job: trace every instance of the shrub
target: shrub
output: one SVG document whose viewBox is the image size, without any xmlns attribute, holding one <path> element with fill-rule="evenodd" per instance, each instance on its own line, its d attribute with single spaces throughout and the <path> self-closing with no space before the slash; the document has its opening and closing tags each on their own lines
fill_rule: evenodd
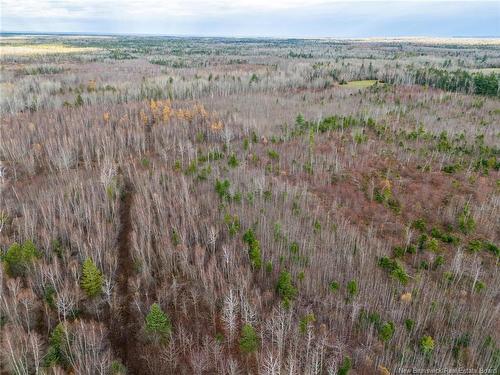
<svg viewBox="0 0 500 375">
<path fill-rule="evenodd" d="M 412 227 L 422 232 L 426 231 L 426 223 L 424 219 L 420 218 L 412 222 Z"/>
<path fill-rule="evenodd" d="M 253 73 L 250 79 L 249 84 L 251 84 L 255 82 L 258 82 L 259 80 L 258 76 L 254 73 Z"/>
<path fill-rule="evenodd" d="M 259 139 L 255 131 L 252 131 L 251 135 L 251 139 L 252 143 L 258 143 L 259 141 Z"/>
<path fill-rule="evenodd" d="M 291 253 L 293 254 L 297 254 L 299 251 L 299 246 L 297 242 L 295 241 L 291 243 L 289 248 Z"/>
<path fill-rule="evenodd" d="M 353 141 L 357 144 L 360 144 L 367 141 L 368 140 L 368 136 L 360 131 L 356 131 L 358 132 L 354 132 L 352 136 L 353 137 Z"/>
<path fill-rule="evenodd" d="M 185 170 L 185 174 L 188 175 L 192 175 L 196 173 L 198 168 L 198 165 L 196 160 L 194 160 L 190 162 Z"/>
<path fill-rule="evenodd" d="M 231 154 L 228 159 L 228 165 L 232 168 L 234 168 L 238 166 L 239 164 L 239 162 L 235 154 Z"/>
<path fill-rule="evenodd" d="M 500 249 L 496 245 L 492 243 L 487 241 L 477 240 L 471 240 L 468 245 L 467 249 L 472 252 L 478 252 L 482 250 L 488 251 L 492 253 L 496 256 L 500 256 Z"/>
<path fill-rule="evenodd" d="M 391 189 L 387 182 L 387 186 L 385 186 L 381 189 L 375 187 L 374 194 L 374 198 L 376 202 L 383 204 L 392 210 L 398 215 L 401 211 L 401 205 L 399 201 L 393 197 Z"/>
<path fill-rule="evenodd" d="M 443 277 L 446 282 L 450 283 L 454 280 L 454 276 L 452 272 L 451 272 L 448 271 L 443 273 Z"/>
<path fill-rule="evenodd" d="M 383 324 L 379 329 L 379 337 L 383 342 L 387 342 L 388 341 L 393 337 L 395 329 L 394 323 L 390 321 Z"/>
<path fill-rule="evenodd" d="M 75 100 L 74 105 L 76 107 L 82 106 L 84 103 L 83 99 L 81 95 L 82 94 L 78 94 Z"/>
<path fill-rule="evenodd" d="M 242 198 L 242 194 L 239 192 L 235 192 L 233 196 L 230 198 L 236 203 L 241 203 Z"/>
<path fill-rule="evenodd" d="M 198 173 L 197 175 L 197 179 L 201 181 L 206 181 L 211 173 L 212 170 L 210 166 L 206 166 L 208 167 L 201 168 Z"/>
<path fill-rule="evenodd" d="M 279 155 L 276 151 L 272 150 L 268 150 L 268 156 L 271 160 L 275 160 L 275 161 L 279 160 Z"/>
<path fill-rule="evenodd" d="M 426 260 L 422 260 L 419 265 L 419 269 L 421 269 L 428 270 L 429 268 L 429 264 Z"/>
<path fill-rule="evenodd" d="M 256 241 L 257 241 L 255 234 L 252 228 L 250 228 L 244 233 L 243 237 L 243 241 L 249 245 L 250 245 Z"/>
<path fill-rule="evenodd" d="M 310 324 L 316 321 L 315 315 L 312 313 L 308 313 L 310 314 L 307 314 L 300 320 L 299 327 L 301 333 L 306 333 L 308 328 Z"/>
<path fill-rule="evenodd" d="M 452 352 L 453 356 L 456 360 L 459 358 L 460 352 L 462 348 L 466 348 L 469 346 L 470 342 L 470 335 L 467 333 L 460 336 L 454 340 L 454 342 Z"/>
<path fill-rule="evenodd" d="M 296 125 L 301 126 L 305 125 L 305 120 L 302 114 L 300 113 L 299 113 L 296 118 Z"/>
<path fill-rule="evenodd" d="M 486 287 L 485 283 L 481 281 L 477 281 L 474 285 L 474 290 L 479 293 L 480 292 L 484 289 L 486 288 Z"/>
<path fill-rule="evenodd" d="M 406 251 L 406 249 L 404 247 L 398 246 L 393 249 L 393 253 L 394 257 L 403 257 L 405 255 Z"/>
<path fill-rule="evenodd" d="M 259 344 L 259 340 L 255 330 L 250 324 L 245 324 L 242 328 L 242 332 L 241 337 L 239 343 L 240 350 L 244 353 L 251 353 L 257 350 Z"/>
<path fill-rule="evenodd" d="M 311 162 L 308 162 L 303 165 L 303 170 L 307 173 L 311 175 L 315 174 L 314 173 L 313 164 L 312 166 Z"/>
<path fill-rule="evenodd" d="M 401 213 L 401 205 L 399 201 L 393 198 L 390 198 L 387 202 L 387 206 L 397 214 Z"/>
<path fill-rule="evenodd" d="M 358 293 L 358 286 L 356 280 L 352 280 L 347 283 L 347 289 L 348 297 L 351 298 L 357 295 Z"/>
<path fill-rule="evenodd" d="M 451 164 L 443 166 L 442 171 L 448 174 L 452 174 L 456 172 L 460 169 L 460 165 L 458 164 Z"/>
<path fill-rule="evenodd" d="M 405 328 L 408 330 L 406 331 L 411 331 L 413 329 L 415 322 L 411 319 L 406 319 L 405 322 Z"/>
<path fill-rule="evenodd" d="M 316 219 L 313 223 L 313 232 L 316 234 L 320 233 L 321 231 L 322 226 L 320 222 L 317 220 Z"/>
<path fill-rule="evenodd" d="M 161 308 L 157 303 L 151 304 L 150 310 L 146 318 L 146 331 L 151 334 L 156 336 L 163 340 L 169 337 L 171 333 L 172 326 L 170 320 L 168 316 Z"/>
<path fill-rule="evenodd" d="M 230 198 L 231 198 L 229 193 L 230 183 L 227 179 L 223 181 L 221 181 L 217 179 L 215 185 L 215 189 L 220 198 L 220 199 L 225 200 L 223 199 L 230 200 Z"/>
<path fill-rule="evenodd" d="M 482 249 L 483 245 L 482 241 L 478 240 L 471 240 L 468 245 L 467 248 L 469 251 L 476 253 L 474 252 L 478 252 Z"/>
<path fill-rule="evenodd" d="M 173 166 L 173 170 L 177 172 L 180 172 L 182 168 L 181 161 L 177 160 L 178 161 L 175 161 Z"/>
<path fill-rule="evenodd" d="M 493 253 L 495 256 L 500 257 L 500 248 L 496 245 L 490 242 L 483 242 L 483 248 L 488 251 Z"/>
<path fill-rule="evenodd" d="M 173 229 L 171 235 L 171 240 L 173 245 L 176 246 L 180 244 L 180 240 L 181 240 L 179 235 L 175 229 Z"/>
<path fill-rule="evenodd" d="M 468 234 L 472 232 L 475 228 L 476 223 L 475 222 L 470 211 L 469 205 L 467 203 L 463 209 L 462 213 L 459 215 L 458 220 L 458 226 L 461 231 L 465 234 Z"/>
<path fill-rule="evenodd" d="M 223 333 L 219 332 L 217 332 L 214 337 L 217 343 L 223 343 L 224 339 L 224 337 Z"/>
<path fill-rule="evenodd" d="M 304 271 L 302 271 L 298 273 L 297 277 L 298 281 L 303 281 L 305 277 L 305 275 Z"/>
<path fill-rule="evenodd" d="M 376 312 L 371 312 L 373 313 L 368 314 L 368 321 L 372 324 L 378 329 L 379 329 L 381 321 L 381 319 L 380 314 Z"/>
<path fill-rule="evenodd" d="M 378 261 L 378 265 L 382 268 L 388 271 L 390 271 L 394 270 L 397 266 L 397 262 L 385 256 L 382 256 Z"/>
<path fill-rule="evenodd" d="M 63 252 L 63 248 L 61 243 L 60 240 L 56 239 L 51 242 L 51 246 L 52 250 L 56 255 L 58 258 L 62 258 Z"/>
<path fill-rule="evenodd" d="M 433 266 L 434 270 L 445 263 L 445 259 L 444 256 L 440 255 L 435 259 Z"/>
<path fill-rule="evenodd" d="M 264 200 L 268 201 L 272 199 L 273 194 L 271 190 L 266 190 L 266 192 L 265 190 L 263 194 L 264 196 Z"/>
<path fill-rule="evenodd" d="M 339 289 L 339 285 L 340 286 L 338 282 L 334 281 L 333 281 L 329 284 L 329 288 L 331 292 L 335 292 Z"/>
<path fill-rule="evenodd" d="M 439 243 L 437 239 L 435 238 L 431 238 L 427 243 L 427 247 L 430 251 L 437 252 L 439 251 Z"/>
<path fill-rule="evenodd" d="M 402 267 L 401 265 L 398 265 L 398 268 L 393 271 L 392 271 L 391 275 L 398 280 L 401 284 L 405 285 L 407 284 L 409 279 L 409 275 L 407 273 Z"/>
<path fill-rule="evenodd" d="M 454 236 L 453 235 L 449 233 L 445 233 L 441 231 L 437 228 L 432 228 L 431 231 L 431 236 L 442 241 L 446 243 L 454 244 L 458 244 L 459 242 L 459 238 Z"/>
<path fill-rule="evenodd" d="M 417 245 L 419 250 L 423 250 L 427 247 L 428 237 L 426 234 L 423 234 L 419 236 Z"/>
<path fill-rule="evenodd" d="M 229 214 L 225 214 L 224 221 L 228 227 L 229 233 L 231 237 L 237 234 L 237 233 L 240 229 L 240 222 L 238 216 L 233 216 Z"/>
<path fill-rule="evenodd" d="M 54 298 L 56 294 L 56 291 L 53 285 L 49 284 L 49 285 L 43 288 L 43 299 L 51 308 L 55 308 L 56 307 L 55 303 Z"/>
<path fill-rule="evenodd" d="M 196 142 L 201 143 L 202 143 L 206 140 L 206 136 L 203 132 L 199 131 L 201 132 L 197 132 L 195 139 L 196 139 Z"/>
<path fill-rule="evenodd" d="M 416 252 L 416 248 L 415 246 L 410 244 L 411 245 L 408 245 L 405 249 L 406 252 L 411 254 L 415 254 Z"/>
<path fill-rule="evenodd" d="M 350 357 L 344 357 L 344 358 L 340 367 L 337 373 L 339 375 L 348 375 L 349 372 L 352 366 Z"/>
<path fill-rule="evenodd" d="M 282 231 L 281 223 L 277 222 L 275 223 L 274 224 L 274 228 L 273 233 L 274 231 L 274 237 L 275 241 L 277 241 L 286 240 L 286 239 Z"/>
<path fill-rule="evenodd" d="M 267 261 L 269 262 L 266 262 L 266 264 L 265 268 L 266 272 L 271 273 L 273 270 L 273 263 L 271 261 Z"/>
<path fill-rule="evenodd" d="M 295 297 L 297 293 L 297 289 L 293 286 L 291 275 L 288 271 L 282 271 L 279 276 L 276 290 L 279 295 L 282 299 L 285 306 L 288 307 L 290 303 Z"/>
<path fill-rule="evenodd" d="M 114 361 L 112 361 L 110 367 L 110 371 L 111 375 L 124 375 L 127 373 L 127 369 L 126 368 L 120 361 L 116 360 Z"/>
<path fill-rule="evenodd" d="M 5 264 L 6 273 L 13 277 L 24 276 L 27 270 L 31 264 L 35 259 L 40 257 L 41 255 L 36 248 L 33 242 L 28 240 L 21 245 L 17 243 L 13 243 L 9 248 L 5 254 L 2 259 Z"/>
<path fill-rule="evenodd" d="M 427 335 L 428 336 L 423 336 L 421 340 L 420 341 L 420 348 L 422 352 L 426 355 L 427 355 L 431 354 L 435 347 L 435 343 L 432 337 Z"/>
<path fill-rule="evenodd" d="M 94 297 L 101 294 L 103 282 L 103 277 L 101 273 L 97 267 L 89 257 L 84 262 L 82 268 L 82 274 L 81 287 L 86 293 L 88 297 Z"/>
<path fill-rule="evenodd" d="M 385 270 L 389 272 L 391 276 L 397 279 L 404 285 L 406 285 L 409 279 L 409 276 L 403 266 L 396 261 L 385 256 L 378 259 L 378 265 Z"/>
</svg>

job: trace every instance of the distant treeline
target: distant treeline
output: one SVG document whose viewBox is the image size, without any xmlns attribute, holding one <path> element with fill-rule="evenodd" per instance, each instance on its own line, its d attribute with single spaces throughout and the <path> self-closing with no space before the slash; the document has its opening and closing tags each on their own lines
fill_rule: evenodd
<svg viewBox="0 0 500 375">
<path fill-rule="evenodd" d="M 473 73 L 463 70 L 450 71 L 442 69 L 429 68 L 415 70 L 415 84 L 426 85 L 442 89 L 448 91 L 454 91 L 490 96 L 500 96 L 499 83 L 500 74 L 492 73 L 488 75 L 481 73 Z"/>
</svg>

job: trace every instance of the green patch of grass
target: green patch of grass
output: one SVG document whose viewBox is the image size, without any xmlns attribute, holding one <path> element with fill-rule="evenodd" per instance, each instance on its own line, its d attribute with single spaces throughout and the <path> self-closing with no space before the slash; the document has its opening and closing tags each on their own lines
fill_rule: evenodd
<svg viewBox="0 0 500 375">
<path fill-rule="evenodd" d="M 351 81 L 341 86 L 348 88 L 365 88 L 373 86 L 375 83 L 376 85 L 378 81 L 376 80 L 358 80 L 354 81 Z"/>
</svg>

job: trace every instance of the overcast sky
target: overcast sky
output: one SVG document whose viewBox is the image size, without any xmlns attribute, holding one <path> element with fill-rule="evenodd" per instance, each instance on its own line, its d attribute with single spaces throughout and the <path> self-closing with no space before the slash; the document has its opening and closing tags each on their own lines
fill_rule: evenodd
<svg viewBox="0 0 500 375">
<path fill-rule="evenodd" d="M 391 2 L 387 1 L 252 0 L 60 0 L 1 0 L 1 31 L 73 32 L 221 36 L 327 37 L 415 36 L 500 36 L 500 1 L 434 1 L 428 0 Z"/>
</svg>

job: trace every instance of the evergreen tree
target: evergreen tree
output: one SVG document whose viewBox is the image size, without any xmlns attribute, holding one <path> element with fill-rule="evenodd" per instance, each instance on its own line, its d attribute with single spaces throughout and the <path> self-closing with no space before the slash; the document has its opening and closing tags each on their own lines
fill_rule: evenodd
<svg viewBox="0 0 500 375">
<path fill-rule="evenodd" d="M 82 273 L 82 278 L 81 285 L 82 289 L 86 292 L 87 296 L 94 297 L 101 294 L 103 282 L 103 276 L 97 267 L 90 258 L 87 258 L 83 264 Z"/>
<path fill-rule="evenodd" d="M 248 231 L 244 233 L 243 240 L 247 243 L 249 247 L 248 251 L 251 264 L 253 268 L 259 269 L 262 264 L 262 259 L 261 255 L 260 244 L 256 237 L 251 227 Z"/>
<path fill-rule="evenodd" d="M 282 271 L 279 276 L 278 281 L 277 287 L 277 291 L 280 296 L 283 300 L 285 307 L 289 307 L 291 300 L 297 295 L 297 289 L 293 286 L 292 281 L 291 274 L 286 271 Z"/>
<path fill-rule="evenodd" d="M 304 116 L 300 113 L 299 113 L 296 118 L 296 125 L 300 126 L 304 126 L 305 125 L 305 121 Z"/>
<path fill-rule="evenodd" d="M 3 258 L 3 260 L 5 263 L 6 272 L 11 276 L 15 277 L 20 276 L 24 276 L 27 269 L 34 259 L 40 257 L 40 254 L 32 241 L 27 240 L 21 245 L 17 243 L 13 243 L 9 248 Z"/>
<path fill-rule="evenodd" d="M 47 353 L 44 359 L 45 364 L 48 368 L 53 365 L 60 365 L 64 367 L 68 365 L 67 360 L 64 350 L 64 341 L 66 333 L 63 324 L 59 323 L 53 330 L 49 339 L 49 345 Z"/>
<path fill-rule="evenodd" d="M 172 327 L 170 320 L 168 316 L 161 308 L 157 303 L 151 304 L 150 310 L 146 318 L 146 331 L 151 334 L 159 336 L 162 340 L 170 336 Z"/>
<path fill-rule="evenodd" d="M 245 324 L 242 328 L 242 332 L 241 337 L 239 343 L 241 351 L 245 353 L 251 353 L 258 349 L 259 344 L 259 340 L 255 330 L 250 324 Z"/>
<path fill-rule="evenodd" d="M 77 107 L 82 106 L 84 103 L 83 99 L 81 95 L 82 94 L 78 94 L 75 100 L 74 106 Z"/>
</svg>

